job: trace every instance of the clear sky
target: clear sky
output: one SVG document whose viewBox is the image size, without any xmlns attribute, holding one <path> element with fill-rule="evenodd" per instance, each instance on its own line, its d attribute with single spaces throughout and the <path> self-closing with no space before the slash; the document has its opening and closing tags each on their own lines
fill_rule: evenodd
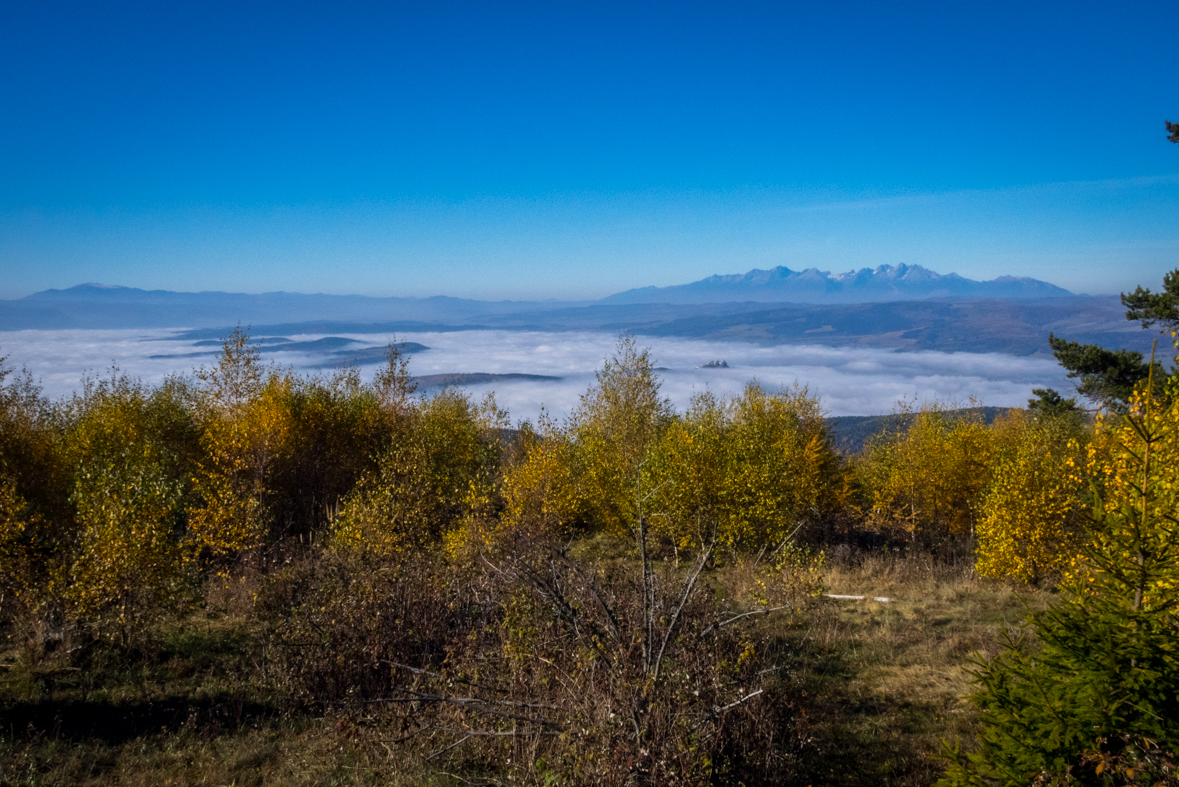
<svg viewBox="0 0 1179 787">
<path fill-rule="evenodd" d="M 588 298 L 647 284 L 666 285 L 772 265 L 839 270 L 904 262 L 981 279 L 1006 274 L 1035 276 L 1079 292 L 1118 292 L 1139 283 L 1157 287 L 1164 271 L 1179 266 L 1179 146 L 1166 142 L 1163 119 L 1179 121 L 1179 79 L 1174 60 L 1179 14 L 1176 2 L 960 3 L 445 3 L 69 3 L 0 1 L 0 299 L 90 281 L 175 290 L 292 291 L 499 298 Z"/>
</svg>

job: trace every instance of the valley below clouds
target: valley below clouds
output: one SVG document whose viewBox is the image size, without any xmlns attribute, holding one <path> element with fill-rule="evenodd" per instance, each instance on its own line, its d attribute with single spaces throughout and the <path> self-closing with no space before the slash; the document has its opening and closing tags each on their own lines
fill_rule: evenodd
<svg viewBox="0 0 1179 787">
<path fill-rule="evenodd" d="M 709 389 L 720 395 L 736 393 L 753 378 L 772 389 L 800 384 L 819 396 L 828 415 L 871 415 L 892 412 L 900 399 L 967 404 L 971 398 L 990 406 L 1023 406 L 1037 386 L 1072 391 L 1071 381 L 1051 358 L 990 353 L 915 351 L 797 344 L 773 346 L 669 337 L 638 336 L 640 346 L 649 348 L 663 382 L 663 391 L 681 411 L 695 392 Z M 410 372 L 429 383 L 447 379 L 436 375 L 517 375 L 462 386 L 476 400 L 490 390 L 515 421 L 537 418 L 542 408 L 555 418 L 567 415 L 594 380 L 594 373 L 614 350 L 619 336 L 606 332 L 467 330 L 388 334 L 289 334 L 284 337 L 302 347 L 286 349 L 280 344 L 268 347 L 263 359 L 310 375 L 325 366 L 357 358 L 363 377 L 371 379 L 380 349 L 393 339 L 426 347 L 411 354 Z M 112 368 L 154 384 L 171 374 L 188 374 L 201 365 L 215 363 L 216 356 L 177 329 L 95 330 L 11 330 L 0 335 L 0 356 L 8 356 L 6 366 L 28 369 L 50 397 L 66 396 L 79 389 L 84 375 L 107 376 Z M 727 362 L 729 368 L 700 368 L 718 359 Z M 329 338 L 349 339 L 353 342 L 322 342 Z M 522 375 L 557 379 L 526 379 Z M 423 396 L 440 389 L 431 386 Z"/>
</svg>

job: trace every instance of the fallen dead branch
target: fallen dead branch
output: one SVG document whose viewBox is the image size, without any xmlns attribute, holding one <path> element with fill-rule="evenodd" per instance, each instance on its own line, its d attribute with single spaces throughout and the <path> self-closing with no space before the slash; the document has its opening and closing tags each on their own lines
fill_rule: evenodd
<svg viewBox="0 0 1179 787">
<path fill-rule="evenodd" d="M 870 597 L 863 595 L 824 594 L 825 597 L 840 600 L 864 600 L 870 598 L 874 601 L 882 603 L 890 603 L 894 601 L 894 599 L 889 597 Z"/>
</svg>

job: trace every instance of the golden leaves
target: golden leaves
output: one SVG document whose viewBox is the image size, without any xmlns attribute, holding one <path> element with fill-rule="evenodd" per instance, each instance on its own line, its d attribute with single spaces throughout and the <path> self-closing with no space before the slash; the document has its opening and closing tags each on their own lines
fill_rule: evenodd
<svg viewBox="0 0 1179 787">
<path fill-rule="evenodd" d="M 1079 436 L 1070 432 L 1062 422 L 1034 419 L 1021 414 L 1009 416 L 996 427 L 1000 437 L 988 487 L 982 496 L 978 526 L 977 570 L 985 576 L 1014 578 L 1026 582 L 1034 582 L 1045 576 L 1061 576 L 1077 555 L 1084 537 L 1080 513 L 1081 480 L 1072 470 L 1081 452 Z"/>
<path fill-rule="evenodd" d="M 150 389 L 128 378 L 115 376 L 98 384 L 77 407 L 76 418 L 68 434 L 67 449 L 75 472 L 72 493 L 77 531 L 75 548 L 65 571 L 65 596 L 75 616 L 97 622 L 101 628 L 126 636 L 130 626 L 140 617 L 168 610 L 184 574 L 180 524 L 182 509 L 183 484 L 180 454 L 185 413 L 168 388 Z"/>
<path fill-rule="evenodd" d="M 381 557 L 433 543 L 464 523 L 467 517 L 492 506 L 499 447 L 498 437 L 488 432 L 500 423 L 492 401 L 477 409 L 463 394 L 446 390 L 417 407 L 396 434 L 390 448 L 381 455 L 375 469 L 362 477 L 333 521 L 333 539 L 337 545 L 351 551 Z"/>
<path fill-rule="evenodd" d="M 768 543 L 779 543 L 809 517 L 829 508 L 837 461 L 828 444 L 818 402 L 803 388 L 771 393 L 751 382 L 740 397 L 721 402 L 710 394 L 696 396 L 687 414 L 673 423 L 650 455 L 649 487 L 660 489 L 653 498 L 652 529 L 682 546 L 701 541 L 703 531 L 715 529 L 718 543 L 731 547 L 757 548 Z"/>
<path fill-rule="evenodd" d="M 957 536 L 972 533 L 976 503 L 988 480 L 988 472 L 993 446 L 993 432 L 974 415 L 952 416 L 936 404 L 912 413 L 904 413 L 908 425 L 870 440 L 857 467 L 858 474 L 871 499 L 871 519 L 883 528 L 936 537 Z"/>
</svg>

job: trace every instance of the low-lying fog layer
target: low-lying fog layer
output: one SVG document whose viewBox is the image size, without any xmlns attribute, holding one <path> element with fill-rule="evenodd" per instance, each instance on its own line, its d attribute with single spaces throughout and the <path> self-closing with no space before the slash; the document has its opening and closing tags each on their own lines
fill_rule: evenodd
<svg viewBox="0 0 1179 787">
<path fill-rule="evenodd" d="M 769 346 L 639 336 L 639 345 L 649 347 L 663 379 L 663 390 L 681 410 L 694 392 L 709 388 L 721 394 L 738 392 L 751 378 L 773 388 L 801 383 L 820 396 L 829 415 L 869 415 L 891 412 L 900 398 L 966 403 L 970 397 L 992 406 L 1019 406 L 1025 404 L 1035 386 L 1072 390 L 1062 370 L 1051 360 L 992 354 L 924 352 L 903 353 L 881 350 L 789 345 Z M 397 340 L 416 342 L 430 348 L 412 356 L 410 368 L 414 375 L 453 373 L 529 374 L 555 376 L 561 380 L 504 380 L 464 387 L 476 398 L 493 389 L 499 404 L 509 410 L 513 420 L 534 419 L 543 407 L 556 417 L 567 414 L 594 379 L 594 372 L 614 350 L 618 337 L 600 333 L 541 333 L 494 331 L 397 334 Z M 8 367 L 27 366 L 51 396 L 69 395 L 87 371 L 104 376 L 111 365 L 153 384 L 172 372 L 186 373 L 216 357 L 159 358 L 215 349 L 176 339 L 177 330 L 63 330 L 59 331 L 21 331 L 0 334 L 0 356 L 8 355 Z M 266 353 L 263 359 L 303 370 L 332 359 L 326 355 L 280 351 Z M 337 334 L 357 341 L 353 349 L 385 345 L 392 335 Z M 306 341 L 324 338 L 320 335 L 288 335 L 292 341 Z M 699 368 L 710 361 L 726 361 L 729 368 Z M 361 372 L 369 378 L 376 365 L 365 364 Z"/>
</svg>

